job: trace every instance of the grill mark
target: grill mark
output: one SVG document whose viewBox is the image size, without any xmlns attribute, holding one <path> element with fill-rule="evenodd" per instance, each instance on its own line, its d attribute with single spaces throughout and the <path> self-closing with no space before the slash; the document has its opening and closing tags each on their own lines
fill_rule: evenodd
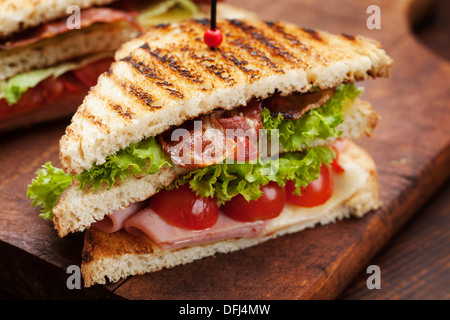
<svg viewBox="0 0 450 320">
<path fill-rule="evenodd" d="M 222 80 L 228 83 L 235 84 L 235 78 L 230 77 L 231 73 L 230 68 L 225 67 L 218 63 L 216 59 L 206 56 L 200 56 L 196 54 L 194 50 L 184 50 L 189 51 L 191 59 L 197 61 L 205 70 L 214 75 L 218 77 Z"/>
<path fill-rule="evenodd" d="M 79 111 L 79 115 L 85 119 L 89 120 L 89 121 L 95 125 L 100 127 L 106 131 L 108 132 L 108 128 L 107 125 L 104 124 L 98 119 L 88 111 L 84 108 Z"/>
<path fill-rule="evenodd" d="M 170 95 L 183 99 L 184 97 L 183 93 L 177 90 L 170 88 L 168 88 L 174 85 L 163 78 L 154 70 L 150 68 L 142 62 L 137 61 L 130 55 L 120 60 L 130 64 L 143 75 L 147 78 L 153 80 L 153 82 L 164 89 L 169 92 Z"/>
<path fill-rule="evenodd" d="M 242 41 L 242 39 L 237 39 L 230 42 L 234 45 L 243 49 L 249 53 L 252 57 L 256 57 L 263 61 L 264 63 L 274 70 L 279 73 L 284 73 L 284 70 L 279 68 L 276 63 L 275 63 L 268 58 L 265 54 L 256 48 L 255 48 L 251 46 L 247 43 Z"/>
<path fill-rule="evenodd" d="M 231 24 L 248 34 L 254 39 L 265 46 L 271 54 L 281 57 L 284 61 L 289 62 L 297 62 L 297 59 L 288 51 L 284 47 L 277 45 L 276 41 L 264 35 L 264 33 L 253 26 L 246 25 L 244 22 L 237 20 L 231 19 L 233 20 L 229 20 Z"/>
<path fill-rule="evenodd" d="M 111 99 L 107 96 L 103 95 L 98 91 L 100 90 L 94 90 L 92 94 L 99 100 L 103 102 L 107 107 L 113 111 L 119 116 L 128 121 L 128 120 L 132 120 L 132 115 L 136 114 L 134 113 L 128 108 L 124 108 L 120 105 L 115 102 L 111 101 Z M 112 76 L 115 82 L 118 82 L 117 78 L 115 78 L 113 74 Z"/>
<path fill-rule="evenodd" d="M 195 19 L 194 21 L 204 26 L 206 26 L 210 24 L 210 23 L 209 19 L 203 18 L 205 19 Z"/>
<path fill-rule="evenodd" d="M 340 35 L 348 40 L 352 41 L 356 41 L 356 40 L 355 36 L 344 33 L 340 33 L 342 34 Z"/>
<path fill-rule="evenodd" d="M 179 75 L 185 78 L 194 83 L 199 84 L 205 82 L 202 80 L 200 75 L 194 73 L 180 64 L 177 58 L 168 54 L 168 53 L 164 52 L 160 49 L 156 49 L 152 50 L 149 45 L 146 43 L 139 48 L 144 50 L 163 64 L 169 66 L 169 68 L 175 72 Z"/>
<path fill-rule="evenodd" d="M 122 85 L 133 95 L 142 102 L 146 105 L 152 108 L 159 108 L 161 107 L 152 106 L 152 104 L 154 101 L 151 95 L 144 91 L 140 88 L 135 86 L 132 84 L 128 87 L 123 83 Z"/>
<path fill-rule="evenodd" d="M 246 68 L 245 66 L 248 65 L 248 62 L 243 60 L 239 60 L 232 52 L 224 52 L 220 51 L 221 54 L 224 59 L 231 62 L 242 71 L 247 75 L 250 75 L 250 78 L 253 79 L 255 78 L 255 80 L 260 78 L 260 74 L 258 71 L 251 69 Z"/>
<path fill-rule="evenodd" d="M 168 23 L 161 23 L 153 27 L 156 29 L 164 29 L 168 28 L 170 24 Z"/>
<path fill-rule="evenodd" d="M 111 73 L 108 76 L 115 82 L 120 84 L 124 90 L 126 92 L 130 94 L 138 100 L 144 104 L 152 109 L 158 109 L 162 107 L 160 106 L 151 106 L 154 101 L 152 96 L 144 90 L 143 89 L 125 81 L 121 81 L 115 74 Z"/>
<path fill-rule="evenodd" d="M 122 118 L 132 120 L 132 115 L 134 115 L 134 113 L 129 109 L 127 107 L 125 112 L 121 106 L 117 104 L 115 105 L 109 105 L 113 111 L 114 110 L 118 115 L 120 115 Z"/>
<path fill-rule="evenodd" d="M 292 45 L 299 48 L 304 51 L 309 51 L 310 49 L 307 45 L 303 43 L 294 35 L 287 32 L 283 26 L 275 22 L 271 22 L 267 21 L 265 22 L 271 29 L 271 30 L 277 33 L 282 35 L 286 40 L 290 41 Z"/>
<path fill-rule="evenodd" d="M 311 38 L 316 40 L 322 42 L 324 41 L 317 31 L 312 29 L 302 28 L 303 31 L 309 34 Z"/>
</svg>

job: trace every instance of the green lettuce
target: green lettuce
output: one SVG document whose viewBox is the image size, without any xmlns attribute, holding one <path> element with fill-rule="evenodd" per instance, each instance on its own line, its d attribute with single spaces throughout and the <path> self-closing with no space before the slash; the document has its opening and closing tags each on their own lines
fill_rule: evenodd
<svg viewBox="0 0 450 320">
<path fill-rule="evenodd" d="M 271 181 L 276 182 L 279 186 L 284 186 L 288 180 L 294 181 L 296 188 L 296 193 L 300 194 L 301 187 L 304 187 L 318 178 L 322 164 L 329 165 L 335 157 L 335 153 L 333 149 L 329 147 L 314 147 L 305 152 L 297 152 L 282 154 L 279 158 L 269 159 L 259 159 L 254 163 L 247 163 L 243 164 L 233 163 L 226 163 L 217 164 L 194 170 L 187 174 L 177 179 L 168 189 L 172 189 L 184 184 L 189 183 L 191 189 L 201 196 L 215 198 L 218 204 L 222 204 L 239 194 L 243 196 L 246 200 L 256 200 L 261 194 L 260 187 L 267 184 Z"/>
<path fill-rule="evenodd" d="M 137 175 L 142 173 L 149 174 L 156 173 L 163 165 L 171 166 L 172 163 L 168 155 L 165 153 L 155 137 L 151 137 L 137 143 L 132 144 L 126 148 L 121 150 L 115 154 L 107 157 L 105 163 L 101 165 L 94 164 L 90 169 L 84 171 L 75 178 L 79 181 L 81 188 L 89 184 L 95 190 L 99 188 L 103 183 L 107 183 L 110 187 L 115 183 L 117 179 L 123 179 L 131 175 Z"/>
<path fill-rule="evenodd" d="M 56 78 L 71 70 L 77 69 L 94 61 L 108 56 L 112 56 L 112 53 L 102 53 L 97 55 L 91 56 L 81 60 L 62 63 L 57 65 L 42 69 L 35 70 L 18 74 L 6 80 L 0 82 L 0 99 L 5 98 L 9 106 L 18 102 L 21 96 L 29 89 L 34 87 L 44 80 L 50 77 Z"/>
<path fill-rule="evenodd" d="M 352 84 L 342 84 L 337 87 L 333 96 L 319 108 L 308 110 L 300 119 L 296 120 L 284 119 L 280 113 L 277 117 L 271 117 L 269 109 L 264 109 L 262 114 L 263 128 L 267 130 L 270 137 L 270 131 L 276 128 L 279 132 L 279 141 L 284 151 L 298 151 L 309 147 L 312 141 L 316 139 L 320 139 L 325 140 L 331 137 L 338 137 L 341 133 L 336 127 L 344 121 L 343 114 L 344 107 L 348 103 L 352 103 L 362 92 L 362 88 L 357 88 Z"/>
<path fill-rule="evenodd" d="M 37 176 L 28 187 L 27 193 L 27 197 L 33 199 L 32 206 L 41 206 L 41 212 L 40 216 L 45 219 L 53 219 L 52 211 L 63 191 L 75 180 L 80 181 L 80 188 L 87 186 L 95 190 L 99 188 L 103 183 L 107 183 L 110 187 L 119 179 L 123 179 L 130 175 L 136 175 L 142 173 L 151 174 L 155 173 L 162 167 L 166 165 L 171 166 L 170 158 L 166 155 L 154 137 L 133 144 L 114 155 L 109 156 L 103 165 L 94 165 L 90 170 L 86 170 L 76 176 L 65 173 L 62 169 L 56 168 L 49 162 L 44 165 L 36 173 Z"/>
<path fill-rule="evenodd" d="M 62 193 L 72 182 L 74 177 L 71 175 L 66 173 L 61 169 L 53 167 L 51 162 L 46 162 L 36 173 L 36 177 L 28 187 L 27 196 L 29 199 L 33 198 L 32 205 L 41 207 L 41 212 L 40 217 L 47 219 L 52 219 L 53 217 L 52 211 Z"/>
<path fill-rule="evenodd" d="M 136 1 L 137 9 L 141 12 L 137 18 L 138 23 L 142 26 L 146 27 L 163 23 L 173 22 L 192 17 L 198 10 L 198 8 L 196 4 L 190 0 L 160 0 L 149 3 L 151 4 L 141 4 Z"/>
</svg>

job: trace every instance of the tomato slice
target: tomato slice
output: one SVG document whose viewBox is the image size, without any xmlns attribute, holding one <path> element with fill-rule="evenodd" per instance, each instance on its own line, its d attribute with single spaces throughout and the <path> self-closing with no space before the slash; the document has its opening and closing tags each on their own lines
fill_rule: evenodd
<svg viewBox="0 0 450 320">
<path fill-rule="evenodd" d="M 212 198 L 201 197 L 196 195 L 194 191 L 191 190 L 188 184 L 186 184 L 175 189 L 169 190 L 163 190 L 150 198 L 149 206 L 166 221 L 178 227 L 197 230 L 202 230 L 213 226 L 218 221 L 219 210 L 216 201 Z"/>
<path fill-rule="evenodd" d="M 79 93 L 86 88 L 86 85 L 79 80 L 72 72 L 68 72 L 58 78 L 63 83 L 65 88 L 69 91 L 73 93 Z"/>
<path fill-rule="evenodd" d="M 308 184 L 305 188 L 301 188 L 301 195 L 297 195 L 293 193 L 295 189 L 295 185 L 293 181 L 288 181 L 285 187 L 286 191 L 287 201 L 295 205 L 303 207 L 314 207 L 325 203 L 332 196 L 334 187 L 333 178 L 331 167 L 325 166 L 327 165 L 322 165 L 320 173 L 319 178 L 315 180 Z"/>
<path fill-rule="evenodd" d="M 79 80 L 90 87 L 95 86 L 97 82 L 99 75 L 108 70 L 112 62 L 114 61 L 113 58 L 105 58 L 91 63 L 90 63 L 82 67 L 72 71 Z"/>
<path fill-rule="evenodd" d="M 221 208 L 222 212 L 235 220 L 246 222 L 275 218 L 282 212 L 286 202 L 286 194 L 284 188 L 279 186 L 274 182 L 270 182 L 270 183 L 260 188 L 263 194 L 256 200 L 247 201 L 242 195 L 237 195 L 223 205 Z"/>
<path fill-rule="evenodd" d="M 331 162 L 331 166 L 336 173 L 340 174 L 344 172 L 345 171 L 343 167 L 338 163 L 339 153 L 339 149 L 335 146 L 333 145 L 332 147 L 334 150 L 336 154 L 336 156 L 332 163 Z"/>
</svg>

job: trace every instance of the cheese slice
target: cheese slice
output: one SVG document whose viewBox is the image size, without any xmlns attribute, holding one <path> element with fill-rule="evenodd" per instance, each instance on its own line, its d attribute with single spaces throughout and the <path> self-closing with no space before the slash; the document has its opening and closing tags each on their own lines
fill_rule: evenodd
<svg viewBox="0 0 450 320">
<path fill-rule="evenodd" d="M 339 159 L 339 164 L 344 168 L 345 172 L 340 174 L 333 173 L 334 185 L 334 189 L 332 197 L 325 203 L 316 207 L 308 208 L 299 207 L 291 204 L 287 204 L 280 215 L 273 219 L 267 221 L 266 228 L 266 233 L 269 234 L 274 233 L 280 230 L 288 228 L 294 225 L 302 224 L 306 224 L 309 222 L 319 221 L 321 217 L 328 214 L 334 208 L 341 204 L 352 196 L 358 190 L 364 185 L 369 177 L 369 173 L 362 167 L 353 161 L 344 153 L 342 153 Z"/>
</svg>

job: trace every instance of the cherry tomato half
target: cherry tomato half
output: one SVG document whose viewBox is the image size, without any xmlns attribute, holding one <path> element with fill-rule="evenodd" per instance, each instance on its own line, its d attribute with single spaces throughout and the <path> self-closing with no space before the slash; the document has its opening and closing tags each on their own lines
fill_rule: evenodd
<svg viewBox="0 0 450 320">
<path fill-rule="evenodd" d="M 287 201 L 295 205 L 303 207 L 312 207 L 320 205 L 324 203 L 332 196 L 334 187 L 333 178 L 331 167 L 325 166 L 327 165 L 322 165 L 320 173 L 319 178 L 315 180 L 308 184 L 305 188 L 301 188 L 301 195 L 294 194 L 295 186 L 293 181 L 288 181 L 285 187 L 286 191 Z"/>
<path fill-rule="evenodd" d="M 345 172 L 345 169 L 338 163 L 339 155 L 339 150 L 336 146 L 332 146 L 336 154 L 336 156 L 332 163 L 331 162 L 331 166 L 335 172 L 340 174 L 341 173 Z"/>
<path fill-rule="evenodd" d="M 277 217 L 283 209 L 286 202 L 286 194 L 284 188 L 279 186 L 275 182 L 271 182 L 259 189 L 264 193 L 256 200 L 247 201 L 242 195 L 237 195 L 223 205 L 221 209 L 224 213 L 233 219 L 244 222 L 249 222 L 264 219 L 268 219 Z"/>
<path fill-rule="evenodd" d="M 188 184 L 184 185 L 172 190 L 163 190 L 150 198 L 149 205 L 155 212 L 168 222 L 178 227 L 197 230 L 202 230 L 213 226 L 218 221 L 219 210 L 215 200 L 212 198 L 201 197 L 196 195 L 194 191 L 191 190 Z"/>
<path fill-rule="evenodd" d="M 114 60 L 111 58 L 106 58 L 90 63 L 78 69 L 72 71 L 79 80 L 85 84 L 90 87 L 95 86 L 97 82 L 97 80 L 101 73 L 106 72 L 109 68 L 111 64 Z"/>
</svg>

